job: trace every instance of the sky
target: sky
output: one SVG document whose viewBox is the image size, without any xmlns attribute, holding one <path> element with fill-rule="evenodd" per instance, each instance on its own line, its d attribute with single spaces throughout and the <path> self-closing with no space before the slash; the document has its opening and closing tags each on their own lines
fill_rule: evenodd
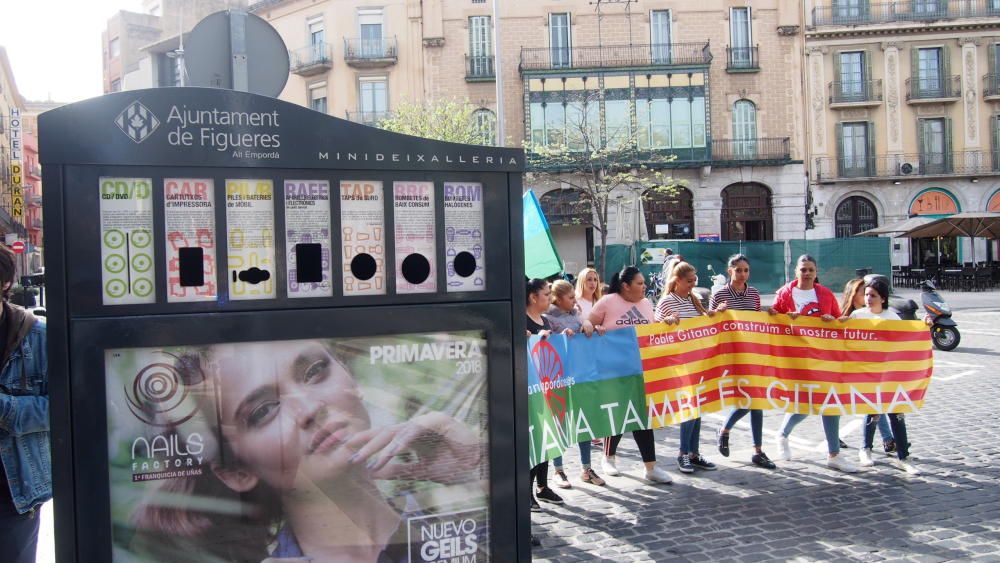
<svg viewBox="0 0 1000 563">
<path fill-rule="evenodd" d="M 101 35 L 108 19 L 121 9 L 141 12 L 142 0 L 0 0 L 0 44 L 6 48 L 18 89 L 28 101 L 44 101 L 73 102 L 103 94 Z"/>
</svg>

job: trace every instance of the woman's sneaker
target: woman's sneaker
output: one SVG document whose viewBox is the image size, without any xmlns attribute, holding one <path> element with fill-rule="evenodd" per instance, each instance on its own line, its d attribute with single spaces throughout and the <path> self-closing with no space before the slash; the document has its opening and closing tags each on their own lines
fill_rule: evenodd
<svg viewBox="0 0 1000 563">
<path fill-rule="evenodd" d="M 779 434 L 777 438 L 777 446 L 779 459 L 786 461 L 792 461 L 792 456 L 788 438 Z"/>
<path fill-rule="evenodd" d="M 752 463 L 757 466 L 767 469 L 776 469 L 776 465 L 768 457 L 763 451 L 752 456 Z"/>
<path fill-rule="evenodd" d="M 859 450 L 859 465 L 863 467 L 871 467 L 875 465 L 874 460 L 872 456 L 872 449 L 868 448 L 863 449 Z"/>
<path fill-rule="evenodd" d="M 828 457 L 827 462 L 827 466 L 833 469 L 846 473 L 855 473 L 859 469 L 855 466 L 845 457 L 841 455 L 838 455 L 833 457 Z"/>
<path fill-rule="evenodd" d="M 729 457 L 730 452 L 729 443 L 729 432 L 723 432 L 722 429 L 717 429 L 717 443 L 718 449 L 721 455 L 725 457 Z"/>
<path fill-rule="evenodd" d="M 594 485 L 603 486 L 607 483 L 591 468 L 585 468 L 582 473 L 581 478 L 582 482 Z"/>
<path fill-rule="evenodd" d="M 895 467 L 904 471 L 909 475 L 921 475 L 921 470 L 913 464 L 907 460 L 900 460 L 898 458 L 891 460 L 891 464 Z"/>
<path fill-rule="evenodd" d="M 699 454 L 694 455 L 690 456 L 690 462 L 693 467 L 697 469 L 711 471 L 716 470 L 717 466 Z"/>
<path fill-rule="evenodd" d="M 610 476 L 618 476 L 621 474 L 616 464 L 616 460 L 614 456 L 606 456 L 602 461 L 602 469 L 604 473 Z"/>
<path fill-rule="evenodd" d="M 560 505 L 564 504 L 564 500 L 558 495 L 549 487 L 544 487 L 536 493 L 538 500 L 548 502 L 554 504 Z"/>
<path fill-rule="evenodd" d="M 677 457 L 677 462 L 678 468 L 680 472 L 689 474 L 694 472 L 694 466 L 692 465 L 690 456 L 687 454 L 683 454 Z"/>
<path fill-rule="evenodd" d="M 651 469 L 646 469 L 644 475 L 645 480 L 655 483 L 668 484 L 672 483 L 672 479 L 665 471 L 658 467 L 654 467 Z"/>
<path fill-rule="evenodd" d="M 562 469 L 555 470 L 555 478 L 556 476 L 555 485 L 558 487 L 564 489 L 568 489 L 572 487 L 572 486 L 565 473 Z"/>
</svg>

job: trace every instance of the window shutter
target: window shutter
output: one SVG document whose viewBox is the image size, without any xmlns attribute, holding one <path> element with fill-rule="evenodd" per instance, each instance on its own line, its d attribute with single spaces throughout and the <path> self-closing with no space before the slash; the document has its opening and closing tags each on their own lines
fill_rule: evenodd
<svg viewBox="0 0 1000 563">
<path fill-rule="evenodd" d="M 861 0 L 860 5 L 861 14 L 866 20 L 870 13 L 870 0 Z"/>
<path fill-rule="evenodd" d="M 837 177 L 844 177 L 844 146 L 843 123 L 837 123 L 835 132 L 836 138 L 836 149 Z"/>
<path fill-rule="evenodd" d="M 997 73 L 997 50 L 1000 45 L 995 44 L 991 44 L 988 49 L 988 56 L 989 68 L 988 72 L 995 74 Z M 995 76 L 993 82 L 997 82 Z"/>
<path fill-rule="evenodd" d="M 871 65 L 871 55 L 870 51 L 866 50 L 863 53 L 863 77 L 864 83 L 862 87 L 862 93 L 864 97 L 863 100 L 872 100 Z"/>
<path fill-rule="evenodd" d="M 945 95 L 949 94 L 954 95 L 958 93 L 952 90 L 950 51 L 949 46 L 941 46 L 941 70 L 942 76 L 941 78 L 942 90 Z"/>
<path fill-rule="evenodd" d="M 923 173 L 923 169 L 927 161 L 927 147 L 928 149 L 927 138 L 926 121 L 922 119 L 918 119 L 917 123 L 918 143 L 918 149 L 919 161 L 921 169 L 919 173 Z"/>
<path fill-rule="evenodd" d="M 991 150 L 992 161 L 991 164 L 993 170 L 1000 170 L 1000 143 L 1000 132 L 998 132 L 998 116 L 993 114 L 990 118 Z"/>
<path fill-rule="evenodd" d="M 944 163 L 945 171 L 949 173 L 953 172 L 953 155 L 952 132 L 952 118 L 943 118 L 944 150 Z"/>
<path fill-rule="evenodd" d="M 866 167 L 868 176 L 876 176 L 876 144 L 875 123 L 872 121 L 868 121 L 866 125 Z"/>
<path fill-rule="evenodd" d="M 841 66 L 841 61 L 842 53 L 836 52 L 833 58 L 833 71 L 835 91 L 830 94 L 836 96 L 841 95 L 849 91 L 842 81 Z"/>
<path fill-rule="evenodd" d="M 915 47 L 911 47 L 911 53 L 910 88 L 908 94 L 908 98 L 919 91 L 919 80 L 920 76 L 919 69 L 919 49 Z"/>
</svg>

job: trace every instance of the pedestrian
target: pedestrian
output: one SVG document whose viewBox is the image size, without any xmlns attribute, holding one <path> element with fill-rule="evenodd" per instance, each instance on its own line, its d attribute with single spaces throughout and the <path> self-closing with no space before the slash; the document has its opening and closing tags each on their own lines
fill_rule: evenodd
<svg viewBox="0 0 1000 563">
<path fill-rule="evenodd" d="M 3 367 L 0 377 L 0 560 L 9 563 L 31 563 L 35 560 L 42 504 L 51 498 L 51 476 L 46 334 L 44 321 L 8 301 L 15 276 L 15 256 L 5 245 L 0 245 L 0 354 L 0 363 Z"/>
<path fill-rule="evenodd" d="M 832 291 L 817 282 L 818 273 L 816 260 L 809 255 L 805 254 L 797 258 L 795 272 L 796 278 L 780 288 L 776 294 L 774 303 L 768 312 L 772 314 L 786 314 L 793 320 L 801 315 L 817 317 L 828 323 L 841 316 L 841 309 Z M 839 415 L 822 415 L 822 421 L 828 448 L 827 464 L 830 468 L 849 473 L 857 471 L 857 467 L 844 457 L 839 455 L 841 447 L 839 437 Z M 780 458 L 787 461 L 792 459 L 788 438 L 792 430 L 808 415 L 793 413 L 786 413 L 777 440 L 777 445 Z"/>
<path fill-rule="evenodd" d="M 864 296 L 866 307 L 853 311 L 850 315 L 850 319 L 867 319 L 900 320 L 899 316 L 893 311 L 887 308 L 889 293 L 888 283 L 880 279 L 876 278 L 865 283 L 865 291 Z M 891 413 L 887 415 L 892 431 L 892 435 L 896 437 L 896 457 L 893 461 L 893 465 L 911 475 L 920 475 L 920 470 L 908 460 L 909 450 L 904 414 L 900 413 Z M 859 452 L 860 465 L 867 467 L 873 466 L 872 450 L 875 428 L 879 415 L 870 414 L 865 417 L 863 448 Z"/>
<path fill-rule="evenodd" d="M 581 319 L 589 319 L 589 315 L 593 305 L 597 303 L 603 295 L 602 290 L 602 284 L 598 273 L 595 269 L 587 267 L 580 271 L 577 277 L 575 292 L 577 307 L 580 313 Z"/>
<path fill-rule="evenodd" d="M 761 299 L 757 289 L 749 285 L 750 267 L 748 258 L 742 254 L 735 254 L 728 259 L 727 268 L 730 280 L 726 285 L 711 297 L 710 309 L 719 309 L 724 303 L 729 310 L 761 311 Z M 729 441 L 730 431 L 737 422 L 749 413 L 751 421 L 751 430 L 755 452 L 750 461 L 755 465 L 767 469 L 776 469 L 775 465 L 762 450 L 763 428 L 763 411 L 759 409 L 733 408 L 728 414 L 723 426 L 717 434 L 717 445 L 721 456 L 730 457 Z"/>
<path fill-rule="evenodd" d="M 639 269 L 634 266 L 627 266 L 612 276 L 608 294 L 604 295 L 591 311 L 589 319 L 597 330 L 613 331 L 628 328 L 636 325 L 652 323 L 654 315 L 653 306 L 645 296 L 645 280 Z M 640 452 L 645 469 L 643 476 L 646 480 L 655 483 L 668 483 L 672 481 L 669 475 L 660 468 L 656 467 L 655 443 L 652 429 L 641 429 L 631 432 Z M 603 472 L 608 475 L 617 476 L 621 474 L 617 466 L 616 451 L 623 435 L 615 435 L 605 440 L 605 456 L 602 466 Z"/>
<path fill-rule="evenodd" d="M 528 335 L 537 335 L 544 339 L 551 335 L 553 331 L 550 322 L 543 314 L 548 310 L 551 298 L 551 291 L 549 283 L 544 280 L 535 278 L 527 281 L 526 296 L 527 329 Z M 530 504 L 532 512 L 541 510 L 538 500 L 560 505 L 564 503 L 563 499 L 548 486 L 548 461 L 543 461 L 531 469 L 531 484 L 537 484 L 537 489 L 533 489 Z"/>
<path fill-rule="evenodd" d="M 863 278 L 855 278 L 846 283 L 841 304 L 842 315 L 839 320 L 847 320 L 853 312 L 865 307 L 865 282 Z M 883 448 L 886 454 L 894 453 L 896 448 L 887 415 L 881 414 L 878 418 L 877 424 L 883 443 Z M 863 431 L 861 437 L 861 449 L 865 449 L 865 436 Z M 840 447 L 844 447 L 843 442 Z"/>
<path fill-rule="evenodd" d="M 684 262 L 676 262 L 673 266 L 664 294 L 658 302 L 654 317 L 656 321 L 671 324 L 678 324 L 683 319 L 714 315 L 716 311 L 705 309 L 700 300 L 691 292 L 697 283 L 696 269 L 691 264 Z M 701 455 L 699 449 L 701 418 L 700 416 L 680 424 L 680 445 L 677 463 L 679 470 L 683 473 L 693 473 L 695 469 L 708 470 L 715 470 L 716 466 Z M 727 305 L 723 301 L 719 311 L 726 311 Z"/>
<path fill-rule="evenodd" d="M 553 333 L 563 333 L 569 336 L 580 333 L 590 336 L 594 333 L 594 328 L 590 321 L 581 318 L 573 285 L 563 280 L 557 280 L 551 286 L 551 306 L 544 316 L 549 322 Z M 582 482 L 600 486 L 605 485 L 605 481 L 591 468 L 591 440 L 585 440 L 578 443 L 582 469 L 580 478 Z M 555 486 L 566 489 L 571 488 L 571 484 L 563 468 L 563 458 L 560 456 L 553 459 L 554 472 L 556 477 Z"/>
</svg>

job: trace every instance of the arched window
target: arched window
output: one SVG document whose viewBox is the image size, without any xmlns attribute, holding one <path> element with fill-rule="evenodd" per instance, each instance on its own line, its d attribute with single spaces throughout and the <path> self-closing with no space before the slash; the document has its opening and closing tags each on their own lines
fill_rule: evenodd
<svg viewBox="0 0 1000 563">
<path fill-rule="evenodd" d="M 493 146 L 497 144 L 496 135 L 496 116 L 494 112 L 488 109 L 483 108 L 475 111 L 473 114 L 474 125 L 480 137 L 479 144 L 489 146 Z"/>
<path fill-rule="evenodd" d="M 733 136 L 734 142 L 733 153 L 738 158 L 755 158 L 756 154 L 757 129 L 756 108 L 753 102 L 746 100 L 739 100 L 734 103 L 733 112 Z"/>
<path fill-rule="evenodd" d="M 838 205 L 835 214 L 835 234 L 837 238 L 846 238 L 877 227 L 878 225 L 876 208 L 870 200 L 861 196 L 853 196 L 846 199 Z"/>
<path fill-rule="evenodd" d="M 727 186 L 722 192 L 723 203 L 721 212 L 722 234 L 723 240 L 739 240 L 750 241 L 773 240 L 773 221 L 771 191 L 765 186 L 758 183 L 739 183 Z"/>
<path fill-rule="evenodd" d="M 693 196 L 691 191 L 686 188 L 678 186 L 671 189 L 650 189 L 643 194 L 642 201 L 648 236 L 651 239 L 685 239 L 694 238 L 693 203 Z"/>
</svg>

